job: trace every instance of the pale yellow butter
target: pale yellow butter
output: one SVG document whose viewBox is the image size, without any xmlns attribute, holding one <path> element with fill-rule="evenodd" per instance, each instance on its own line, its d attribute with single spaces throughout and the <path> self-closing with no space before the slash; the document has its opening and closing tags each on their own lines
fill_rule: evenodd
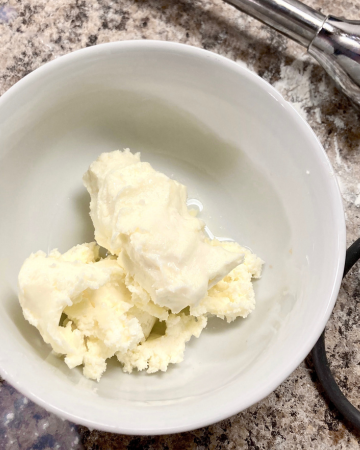
<svg viewBox="0 0 360 450">
<path fill-rule="evenodd" d="M 186 203 L 187 195 L 185 186 L 154 170 L 149 163 L 141 162 L 139 153 L 134 155 L 128 150 L 102 154 L 90 167 L 82 179 L 91 196 L 90 212 L 95 228 L 95 238 L 98 243 L 109 250 L 112 254 L 119 255 L 119 263 L 150 295 L 154 303 L 169 309 L 176 314 L 189 305 L 196 306 L 206 294 L 208 289 L 219 281 L 243 260 L 243 252 L 239 249 L 229 251 L 220 246 L 209 245 L 203 232 L 204 223 L 189 213 Z"/>
<path fill-rule="evenodd" d="M 178 363 L 183 360 L 186 342 L 193 336 L 198 337 L 207 323 L 207 316 L 215 315 L 230 322 L 237 317 L 245 317 L 255 309 L 255 298 L 251 279 L 261 276 L 262 260 L 248 250 L 233 242 L 210 241 L 205 236 L 203 222 L 190 213 L 186 205 L 186 187 L 154 170 L 148 163 L 141 163 L 139 154 L 134 155 L 127 150 L 102 154 L 84 176 L 84 183 L 91 196 L 91 216 L 94 224 L 97 243 L 105 247 L 111 254 L 105 258 L 99 258 L 99 246 L 95 243 L 77 245 L 62 255 L 56 249 L 48 255 L 39 251 L 26 259 L 19 273 L 19 298 L 25 318 L 38 329 L 44 340 L 58 355 L 64 355 L 66 364 L 71 368 L 82 364 L 84 376 L 98 381 L 106 369 L 106 360 L 115 355 L 121 363 L 124 371 L 145 370 L 149 373 L 167 370 L 169 363 Z M 164 333 L 159 335 L 153 327 L 159 321 L 164 324 Z"/>
</svg>

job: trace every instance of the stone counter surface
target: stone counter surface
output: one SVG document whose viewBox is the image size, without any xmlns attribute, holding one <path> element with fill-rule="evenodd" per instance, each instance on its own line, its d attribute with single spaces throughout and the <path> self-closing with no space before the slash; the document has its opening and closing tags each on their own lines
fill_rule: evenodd
<svg viewBox="0 0 360 450">
<path fill-rule="evenodd" d="M 313 59 L 307 56 L 303 48 L 219 0 L 12 0 L 8 2 L 0 1 L 0 93 L 3 93 L 24 76 L 46 62 L 80 48 L 117 40 L 140 39 L 156 39 L 180 42 L 203 48 L 222 55 L 247 66 L 273 85 L 290 101 L 310 124 L 324 146 L 337 174 L 342 193 L 347 222 L 348 244 L 360 236 L 360 116 L 343 96 L 337 92 L 329 78 Z M 263 401 L 245 411 L 212 426 L 178 435 L 140 437 L 116 435 L 88 429 L 62 420 L 29 401 L 3 380 L 0 381 L 0 450 L 88 449 L 173 450 L 198 449 L 350 449 L 360 449 L 360 433 L 349 428 L 324 396 L 309 356 L 281 386 Z M 359 266 L 354 269 L 342 286 L 336 306 L 327 328 L 327 348 L 333 371 L 342 389 L 356 407 L 360 407 L 360 287 Z M 360 19 L 360 0 L 306 0 L 309 5 L 324 12 L 353 19 Z"/>
</svg>

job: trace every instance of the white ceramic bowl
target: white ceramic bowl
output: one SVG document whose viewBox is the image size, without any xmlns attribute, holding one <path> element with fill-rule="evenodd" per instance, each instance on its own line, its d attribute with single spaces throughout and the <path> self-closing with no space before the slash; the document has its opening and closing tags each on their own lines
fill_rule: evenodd
<svg viewBox="0 0 360 450">
<path fill-rule="evenodd" d="M 289 104 L 269 85 L 250 71 L 220 56 L 184 45 L 152 41 L 133 41 L 107 44 L 78 51 L 47 64 L 24 78 L 0 98 L 0 201 L 3 217 L 0 223 L 1 262 L 0 279 L 0 368 L 2 376 L 24 394 L 48 410 L 77 423 L 102 430 L 132 434 L 164 434 L 194 429 L 226 418 L 261 400 L 275 389 L 304 359 L 321 333 L 332 310 L 340 285 L 345 253 L 345 230 L 342 204 L 332 167 L 312 130 Z M 93 240 L 93 231 L 88 212 L 89 199 L 80 179 L 88 166 L 100 153 L 126 147 L 142 152 L 142 159 L 188 186 L 189 196 L 201 200 L 204 206 L 203 217 L 215 235 L 230 237 L 254 250 L 266 263 L 261 280 L 256 282 L 257 308 L 249 318 L 229 324 L 213 318 L 199 339 L 193 339 L 187 347 L 184 362 L 158 374 L 124 374 L 116 362 L 110 361 L 108 370 L 99 383 L 85 379 L 80 369 L 69 370 L 63 361 L 53 356 L 35 328 L 24 320 L 17 298 L 17 275 L 23 261 L 33 251 L 57 248 L 62 252 L 75 244 Z"/>
</svg>

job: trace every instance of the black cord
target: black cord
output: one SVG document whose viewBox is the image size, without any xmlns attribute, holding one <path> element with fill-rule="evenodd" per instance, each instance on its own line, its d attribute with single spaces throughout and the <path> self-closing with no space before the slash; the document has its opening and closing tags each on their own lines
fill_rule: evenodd
<svg viewBox="0 0 360 450">
<path fill-rule="evenodd" d="M 312 356 L 316 372 L 325 391 L 329 399 L 336 407 L 343 416 L 348 421 L 356 428 L 360 431 L 360 411 L 351 404 L 341 391 L 332 374 L 329 365 L 326 354 L 325 345 L 325 329 L 312 350 Z M 347 251 L 343 277 L 344 278 L 352 267 L 360 258 L 360 238 L 352 244 Z"/>
<path fill-rule="evenodd" d="M 343 278 L 346 276 L 349 271 L 353 266 L 360 258 L 360 238 L 354 242 L 348 249 L 346 253 L 345 267 L 344 268 Z"/>
</svg>

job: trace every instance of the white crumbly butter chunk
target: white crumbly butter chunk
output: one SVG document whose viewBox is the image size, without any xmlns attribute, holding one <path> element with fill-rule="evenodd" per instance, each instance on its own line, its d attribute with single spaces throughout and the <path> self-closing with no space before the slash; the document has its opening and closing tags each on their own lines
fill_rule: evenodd
<svg viewBox="0 0 360 450">
<path fill-rule="evenodd" d="M 147 340 L 126 353 L 122 352 L 117 352 L 117 357 L 120 362 L 124 364 L 124 371 L 131 373 L 133 369 L 142 370 L 147 369 L 147 373 L 153 373 L 159 371 L 166 371 L 169 364 L 182 362 L 184 358 L 185 344 L 189 341 L 192 336 L 199 337 L 201 332 L 207 323 L 207 319 L 204 317 L 197 318 L 181 313 L 177 315 L 170 314 L 165 323 L 166 325 L 165 335 L 161 335 L 151 334 Z"/>
<path fill-rule="evenodd" d="M 189 308 L 192 316 L 201 316 L 205 314 L 212 314 L 222 319 L 226 318 L 227 322 L 230 323 L 238 317 L 246 318 L 255 308 L 255 296 L 251 279 L 261 277 L 261 272 L 263 261 L 255 255 L 249 250 L 242 247 L 238 244 L 234 242 L 221 242 L 213 240 L 210 245 L 220 245 L 230 250 L 240 250 L 245 253 L 244 262 L 235 268 L 219 282 L 208 291 L 207 295 L 203 298 L 198 306 Z"/>
<path fill-rule="evenodd" d="M 242 262 L 244 254 L 240 251 L 229 251 L 220 246 L 210 246 L 203 231 L 204 223 L 189 213 L 186 203 L 187 195 L 185 186 L 154 170 L 149 163 L 141 162 L 139 154 L 134 155 L 128 150 L 102 154 L 91 166 L 82 179 L 91 197 L 90 212 L 95 228 L 95 238 L 98 243 L 109 250 L 113 254 L 119 255 L 119 263 L 150 295 L 154 303 L 160 306 L 169 308 L 174 314 L 189 306 L 197 306 L 209 289 Z"/>
<path fill-rule="evenodd" d="M 48 255 L 40 251 L 26 259 L 19 273 L 19 298 L 25 318 L 38 329 L 45 342 L 51 345 L 55 353 L 65 356 L 65 362 L 71 368 L 82 365 L 84 376 L 98 381 L 106 369 L 106 360 L 115 355 L 122 364 L 124 371 L 145 370 L 149 373 L 167 370 L 168 364 L 181 362 L 184 357 L 185 345 L 193 336 L 198 337 L 207 323 L 207 316 L 215 315 L 230 322 L 239 317 L 246 317 L 255 308 L 255 298 L 251 279 L 260 277 L 263 261 L 248 250 L 233 242 L 222 242 L 207 239 L 203 232 L 204 224 L 186 208 L 186 187 L 156 171 L 147 163 L 141 162 L 139 154 L 134 155 L 127 150 L 100 155 L 84 176 L 84 183 L 91 196 L 91 216 L 94 224 L 97 243 L 105 247 L 111 254 L 104 258 L 99 257 L 99 246 L 95 243 L 77 245 L 62 255 L 55 249 Z"/>
<path fill-rule="evenodd" d="M 19 275 L 19 299 L 26 319 L 39 330 L 45 342 L 50 344 L 55 352 L 66 356 L 65 361 L 70 368 L 84 363 L 84 373 L 88 378 L 99 379 L 106 367 L 105 360 L 119 351 L 128 351 L 148 337 L 156 318 L 134 306 L 131 293 L 125 286 L 125 275 L 123 270 L 114 259 L 105 259 L 98 261 L 99 247 L 93 243 L 76 246 L 63 255 L 54 249 L 48 256 L 43 252 L 34 253 L 24 262 Z M 66 313 L 67 319 L 60 325 L 62 313 Z"/>
</svg>

